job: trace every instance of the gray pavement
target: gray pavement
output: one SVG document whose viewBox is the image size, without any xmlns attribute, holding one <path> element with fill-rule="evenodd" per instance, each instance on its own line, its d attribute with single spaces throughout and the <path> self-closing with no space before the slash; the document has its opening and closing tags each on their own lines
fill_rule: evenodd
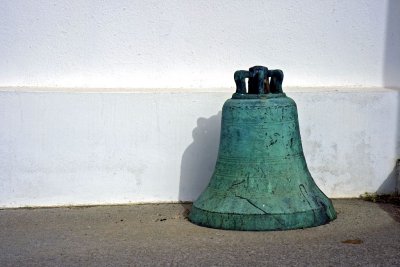
<svg viewBox="0 0 400 267">
<path fill-rule="evenodd" d="M 242 232 L 211 229 L 194 225 L 185 218 L 190 204 L 156 204 L 113 206 L 46 208 L 32 209 L 0 209 L 0 266 L 193 266 L 338 266 L 400 266 L 400 208 L 389 204 L 379 204 L 353 199 L 334 200 L 334 205 L 338 213 L 338 218 L 329 224 L 313 228 L 287 231 L 267 232 Z"/>
</svg>

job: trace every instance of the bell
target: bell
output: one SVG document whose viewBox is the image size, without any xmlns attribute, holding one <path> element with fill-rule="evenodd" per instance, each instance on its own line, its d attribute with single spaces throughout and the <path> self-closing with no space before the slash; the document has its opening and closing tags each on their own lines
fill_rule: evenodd
<svg viewBox="0 0 400 267">
<path fill-rule="evenodd" d="M 234 77 L 236 84 L 236 93 L 224 103 L 222 111 L 221 133 L 218 157 L 213 175 L 207 187 L 193 204 L 189 218 L 191 222 L 203 226 L 214 228 L 237 230 L 283 230 L 312 227 L 324 224 L 336 218 L 336 213 L 331 202 L 315 183 L 308 169 L 303 152 L 299 128 L 296 103 L 282 91 L 283 72 L 279 70 L 270 70 L 262 66 L 255 66 L 246 71 L 236 71 Z M 245 78 L 248 78 L 248 92 L 246 92 Z"/>
</svg>

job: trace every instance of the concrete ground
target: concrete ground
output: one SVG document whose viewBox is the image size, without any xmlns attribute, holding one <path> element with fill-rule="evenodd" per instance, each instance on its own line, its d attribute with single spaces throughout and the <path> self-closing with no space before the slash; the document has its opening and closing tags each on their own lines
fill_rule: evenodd
<svg viewBox="0 0 400 267">
<path fill-rule="evenodd" d="M 191 205 L 171 204 L 49 208 L 29 209 L 0 209 L 0 266 L 164 266 L 168 265 L 185 266 L 279 266 L 283 265 L 312 266 L 363 266 L 367 265 L 392 266 L 400 266 L 400 208 L 389 204 L 378 204 L 354 199 L 346 200 L 334 200 L 334 205 L 338 213 L 338 218 L 329 224 L 313 228 L 298 230 L 271 232 L 244 232 L 210 229 L 194 225 L 186 219 L 187 210 Z"/>
</svg>

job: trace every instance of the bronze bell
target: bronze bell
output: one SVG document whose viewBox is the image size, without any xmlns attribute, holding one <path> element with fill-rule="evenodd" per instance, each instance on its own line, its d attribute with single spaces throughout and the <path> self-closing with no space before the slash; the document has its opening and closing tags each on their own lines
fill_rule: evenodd
<svg viewBox="0 0 400 267">
<path fill-rule="evenodd" d="M 336 218 L 336 213 L 331 202 L 318 187 L 315 183 L 308 169 L 303 152 L 299 128 L 298 117 L 296 103 L 282 91 L 283 72 L 279 70 L 270 70 L 262 66 L 255 66 L 246 71 L 236 71 L 234 77 L 236 84 L 236 93 L 223 104 L 220 142 L 218 156 L 214 172 L 206 189 L 193 204 L 189 218 L 194 224 L 215 228 L 238 230 L 281 230 L 312 227 L 327 223 Z M 248 81 L 248 92 L 246 92 L 246 77 Z"/>
</svg>

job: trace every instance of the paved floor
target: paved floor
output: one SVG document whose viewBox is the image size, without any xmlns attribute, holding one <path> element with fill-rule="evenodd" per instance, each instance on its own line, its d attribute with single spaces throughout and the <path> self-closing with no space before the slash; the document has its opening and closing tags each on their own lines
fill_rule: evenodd
<svg viewBox="0 0 400 267">
<path fill-rule="evenodd" d="M 186 210 L 191 205 L 170 204 L 53 208 L 0 210 L 0 266 L 163 266 L 167 265 L 180 266 L 211 266 L 215 265 L 236 266 L 279 266 L 283 265 L 298 266 L 363 266 L 367 265 L 400 266 L 400 208 L 387 204 L 378 204 L 357 200 L 334 200 L 334 205 L 338 213 L 338 218 L 333 222 L 323 226 L 301 230 L 273 232 L 240 232 L 211 229 L 193 225 L 185 218 Z"/>
</svg>

